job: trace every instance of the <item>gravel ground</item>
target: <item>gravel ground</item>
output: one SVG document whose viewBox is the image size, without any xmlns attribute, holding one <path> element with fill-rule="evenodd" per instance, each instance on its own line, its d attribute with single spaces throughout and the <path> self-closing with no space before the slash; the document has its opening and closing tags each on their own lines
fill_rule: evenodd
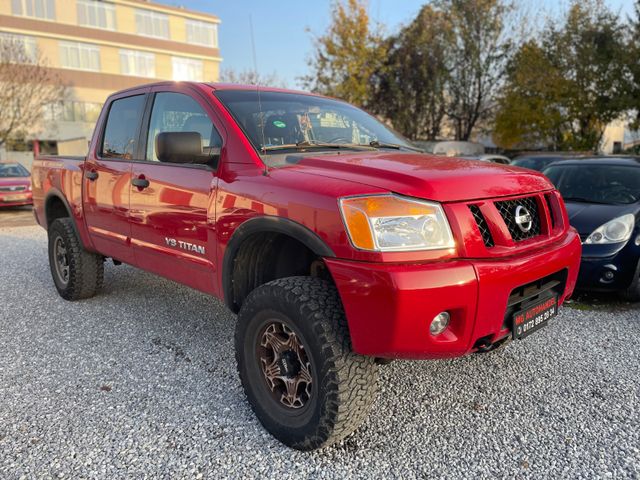
<svg viewBox="0 0 640 480">
<path fill-rule="evenodd" d="M 125 266 L 107 268 L 105 289 L 96 299 L 71 304 L 57 297 L 48 272 L 45 232 L 35 227 L 0 230 L 0 478 L 38 477 L 165 478 L 336 478 L 359 477 L 382 478 L 560 478 L 640 478 L 640 308 L 627 306 L 587 311 L 566 308 L 548 328 L 498 353 L 444 361 L 393 363 L 382 368 L 381 391 L 367 422 L 342 444 L 319 452 L 303 453 L 287 449 L 269 436 L 252 415 L 238 381 L 232 349 L 233 317 L 216 300 L 181 286 Z"/>
<path fill-rule="evenodd" d="M 0 228 L 9 227 L 13 227 L 32 226 L 36 225 L 31 206 L 11 207 L 4 207 L 0 206 Z"/>
</svg>

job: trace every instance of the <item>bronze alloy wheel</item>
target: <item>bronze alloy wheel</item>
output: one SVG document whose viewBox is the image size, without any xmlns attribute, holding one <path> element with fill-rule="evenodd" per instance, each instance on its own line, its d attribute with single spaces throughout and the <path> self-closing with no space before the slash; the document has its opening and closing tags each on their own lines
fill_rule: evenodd
<svg viewBox="0 0 640 480">
<path fill-rule="evenodd" d="M 328 281 L 312 277 L 288 277 L 271 281 L 254 289 L 244 301 L 238 315 L 235 334 L 235 350 L 241 382 L 253 410 L 260 421 L 272 435 L 287 445 L 300 450 L 310 450 L 333 444 L 353 432 L 366 416 L 375 397 L 378 370 L 374 358 L 358 355 L 351 350 L 348 326 L 336 287 Z"/>
<path fill-rule="evenodd" d="M 266 325 L 258 337 L 257 356 L 260 362 L 260 367 L 267 385 L 274 399 L 286 407 L 292 409 L 302 409 L 311 398 L 313 381 L 311 365 L 304 347 L 297 334 L 281 321 L 273 320 Z"/>
<path fill-rule="evenodd" d="M 70 275 L 69 259 L 66 246 L 63 238 L 59 236 L 55 238 L 54 245 L 54 249 L 55 269 L 59 279 L 64 285 L 68 284 Z"/>
</svg>

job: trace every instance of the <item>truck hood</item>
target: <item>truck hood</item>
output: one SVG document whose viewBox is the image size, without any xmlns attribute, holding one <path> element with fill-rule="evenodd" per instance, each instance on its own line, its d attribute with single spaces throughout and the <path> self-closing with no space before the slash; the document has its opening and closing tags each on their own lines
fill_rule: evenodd
<svg viewBox="0 0 640 480">
<path fill-rule="evenodd" d="M 531 193 L 554 188 L 550 181 L 541 173 L 515 167 L 464 159 L 411 153 L 381 151 L 371 152 L 325 154 L 298 157 L 294 169 L 304 173 L 361 183 L 400 194 L 442 202 L 453 202 Z"/>
</svg>

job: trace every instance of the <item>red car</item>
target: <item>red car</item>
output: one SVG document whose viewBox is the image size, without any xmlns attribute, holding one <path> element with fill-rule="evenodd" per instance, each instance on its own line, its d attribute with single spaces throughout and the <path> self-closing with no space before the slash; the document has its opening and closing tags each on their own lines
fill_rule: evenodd
<svg viewBox="0 0 640 480">
<path fill-rule="evenodd" d="M 35 162 L 33 172 L 35 214 L 39 223 L 48 230 L 50 263 L 54 284 L 63 299 L 78 300 L 96 295 L 102 283 L 104 259 L 127 263 L 219 297 L 238 316 L 235 343 L 239 374 L 251 406 L 267 430 L 288 445 L 302 450 L 323 447 L 344 438 L 363 421 L 375 397 L 378 364 L 389 359 L 435 359 L 489 351 L 544 327 L 574 290 L 581 252 L 580 238 L 569 224 L 561 196 L 542 174 L 508 166 L 425 155 L 370 115 L 344 102 L 310 94 L 249 86 L 165 82 L 112 94 L 102 111 L 86 158 L 42 157 Z"/>
<path fill-rule="evenodd" d="M 29 205 L 33 204 L 32 195 L 30 173 L 25 167 L 18 163 L 0 163 L 0 207 Z"/>
</svg>

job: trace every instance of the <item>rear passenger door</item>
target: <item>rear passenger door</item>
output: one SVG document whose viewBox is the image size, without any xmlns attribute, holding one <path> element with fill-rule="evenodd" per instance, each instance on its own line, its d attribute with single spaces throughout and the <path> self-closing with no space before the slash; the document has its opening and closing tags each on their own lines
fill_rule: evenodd
<svg viewBox="0 0 640 480">
<path fill-rule="evenodd" d="M 136 157 L 141 120 L 145 110 L 146 96 L 145 91 L 138 91 L 137 94 L 116 98 L 110 104 L 105 118 L 101 118 L 96 128 L 101 128 L 94 139 L 84 166 L 83 191 L 83 205 L 86 224 L 95 248 L 102 254 L 127 263 L 133 263 L 134 257 L 130 242 L 131 228 L 129 220 L 129 207 L 131 183 L 131 163 Z"/>
<path fill-rule="evenodd" d="M 140 267 L 206 292 L 214 293 L 216 249 L 213 218 L 216 182 L 216 166 L 213 162 L 208 165 L 167 163 L 159 161 L 156 151 L 156 137 L 162 132 L 197 132 L 201 135 L 203 152 L 221 149 L 222 138 L 212 119 L 210 108 L 198 94 L 187 89 L 170 91 L 157 86 L 151 94 L 149 109 L 143 122 L 142 143 L 146 145 L 143 162 L 133 162 L 132 181 L 138 184 L 131 187 L 130 206 L 131 232 L 136 264 Z"/>
</svg>

